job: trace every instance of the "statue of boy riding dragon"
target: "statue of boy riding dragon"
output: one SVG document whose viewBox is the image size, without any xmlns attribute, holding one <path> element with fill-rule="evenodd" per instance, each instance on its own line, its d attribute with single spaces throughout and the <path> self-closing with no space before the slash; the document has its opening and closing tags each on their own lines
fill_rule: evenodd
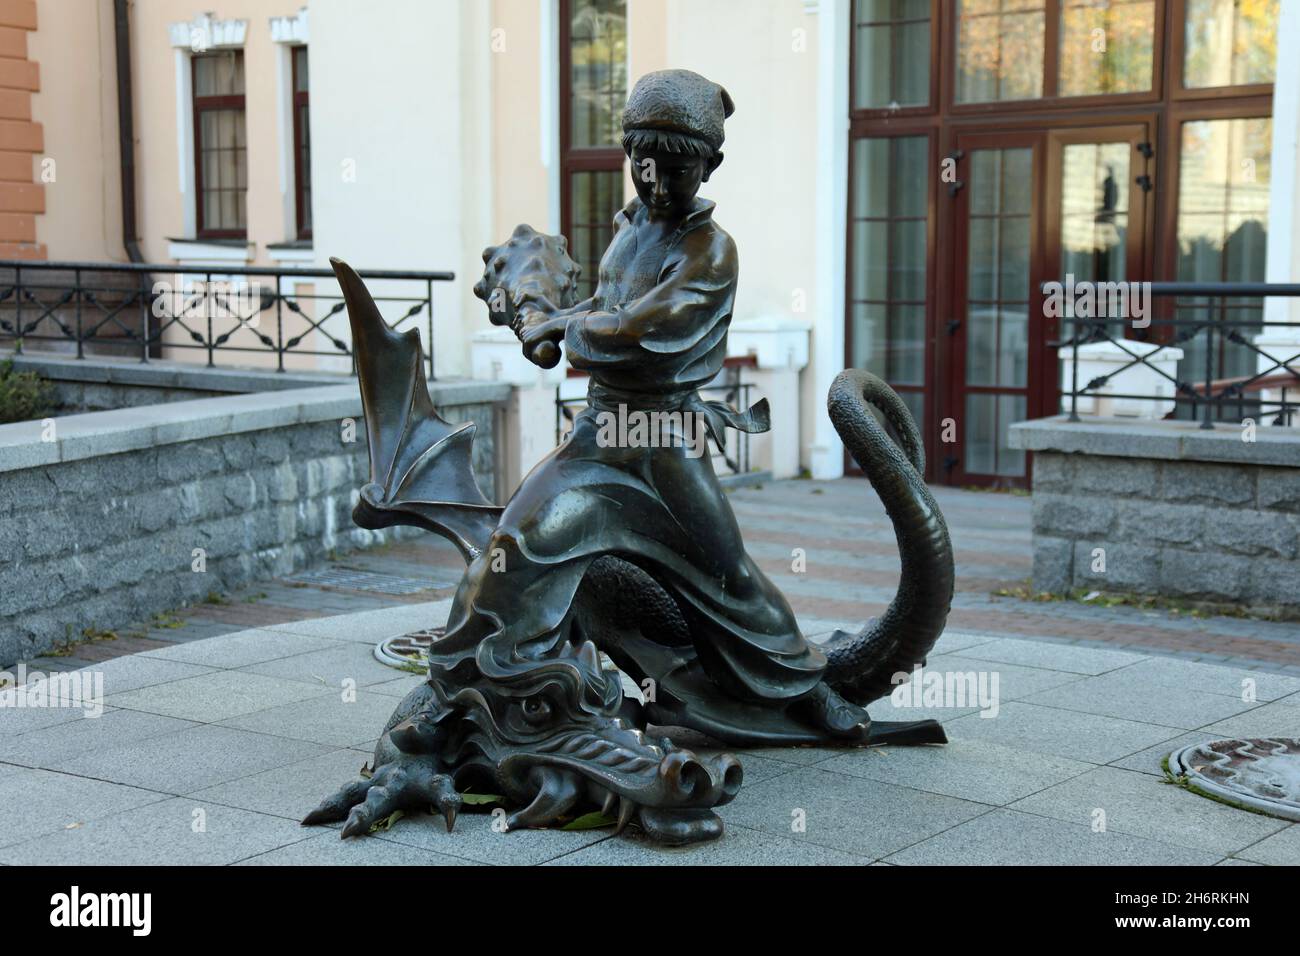
<svg viewBox="0 0 1300 956">
<path fill-rule="evenodd" d="M 714 205 L 695 194 L 722 161 L 723 123 L 735 108 L 725 89 L 688 70 L 646 74 L 635 86 L 622 118 L 636 195 L 618 214 L 593 297 L 575 302 L 579 271 L 563 241 L 520 225 L 506 243 L 485 250 L 486 271 L 473 291 L 488 303 L 491 321 L 512 327 L 532 362 L 552 368 L 561 356 L 590 376 L 588 404 L 564 442 L 530 472 L 503 508 L 483 497 L 470 470 L 473 423 L 453 427 L 436 415 L 427 389 L 418 333 L 390 331 L 358 275 L 346 264 L 332 259 L 349 311 L 369 443 L 370 481 L 361 489 L 353 520 L 364 528 L 415 525 L 449 538 L 467 562 L 443 636 L 429 650 L 427 679 L 400 703 L 382 732 L 368 776 L 345 785 L 305 818 L 306 825 L 344 820 L 343 837 L 364 834 L 396 811 L 435 810 L 451 830 L 467 792 L 499 795 L 508 829 L 553 827 L 599 809 L 622 829 L 633 822 L 655 841 L 676 846 L 720 837 L 724 827 L 715 809 L 737 797 L 743 773 L 735 755 L 696 753 L 673 742 L 663 728 L 688 728 L 728 746 L 920 744 L 946 742 L 936 721 L 872 722 L 865 708 L 926 657 L 945 625 L 953 593 L 953 557 L 945 522 L 924 481 L 922 438 L 905 404 L 883 381 L 862 370 L 846 370 L 835 379 L 827 399 L 831 421 L 892 519 L 901 558 L 901 583 L 888 610 L 858 633 L 837 632 L 821 647 L 806 641 L 786 600 L 748 555 L 708 453 L 687 454 L 691 440 L 612 443 L 598 426 L 600 413 L 678 412 L 667 420 L 698 425 L 719 445 L 728 427 L 756 433 L 769 428 L 766 399 L 743 412 L 697 394 L 722 369 L 737 280 L 736 245 L 712 219 Z M 601 651 L 644 691 L 644 700 L 624 695 L 620 673 L 602 668 Z"/>
</svg>

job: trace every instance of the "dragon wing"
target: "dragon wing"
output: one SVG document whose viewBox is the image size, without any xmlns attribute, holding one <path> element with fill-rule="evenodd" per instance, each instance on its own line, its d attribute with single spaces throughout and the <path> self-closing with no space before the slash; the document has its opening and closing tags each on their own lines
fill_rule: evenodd
<svg viewBox="0 0 1300 956">
<path fill-rule="evenodd" d="M 362 489 L 352 517 L 357 525 L 370 529 L 401 525 L 419 526 L 451 540 L 469 563 L 483 550 L 503 511 L 480 492 L 471 468 L 471 448 L 476 425 L 472 421 L 454 426 L 438 416 L 428 392 L 419 334 L 414 328 L 399 334 L 388 327 L 362 280 L 348 264 L 332 256 L 330 262 L 340 284 L 349 314 L 368 439 L 370 481 Z"/>
</svg>

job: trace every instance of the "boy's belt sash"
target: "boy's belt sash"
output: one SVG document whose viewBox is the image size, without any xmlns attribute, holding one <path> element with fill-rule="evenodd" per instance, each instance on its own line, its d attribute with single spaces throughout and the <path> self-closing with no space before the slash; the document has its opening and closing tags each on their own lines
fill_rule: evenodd
<svg viewBox="0 0 1300 956">
<path fill-rule="evenodd" d="M 617 413 L 620 405 L 628 411 L 657 412 L 679 411 L 701 416 L 711 437 L 721 452 L 725 450 L 725 428 L 732 428 L 749 434 L 762 433 L 770 430 L 770 408 L 767 398 L 762 398 L 743 412 L 734 408 L 724 401 L 707 401 L 701 398 L 696 388 L 658 393 L 639 392 L 614 388 L 601 384 L 593 379 L 589 385 L 588 404 L 595 410 Z"/>
</svg>

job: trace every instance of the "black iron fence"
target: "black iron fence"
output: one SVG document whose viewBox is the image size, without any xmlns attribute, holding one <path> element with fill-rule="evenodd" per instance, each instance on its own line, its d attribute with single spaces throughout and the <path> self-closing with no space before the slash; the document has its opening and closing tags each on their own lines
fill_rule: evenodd
<svg viewBox="0 0 1300 956">
<path fill-rule="evenodd" d="M 1271 329 L 1300 334 L 1297 324 L 1264 320 L 1263 300 L 1267 297 L 1300 297 L 1300 284 L 1252 283 L 1153 282 L 1145 284 L 1153 308 L 1138 324 L 1130 314 L 1089 317 L 1068 314 L 1062 321 L 1067 336 L 1052 345 L 1070 352 L 1065 358 L 1068 370 L 1062 390 L 1071 421 L 1079 421 L 1079 399 L 1104 399 L 1172 403 L 1172 410 L 1162 417 L 1200 421 L 1200 428 L 1213 429 L 1215 421 L 1240 423 L 1247 418 L 1276 425 L 1295 425 L 1300 407 L 1300 337 L 1283 337 L 1280 344 L 1257 344 L 1256 339 Z M 1113 344 L 1128 361 L 1081 383 L 1079 346 L 1105 342 Z M 1111 385 L 1117 378 L 1142 365 L 1159 378 L 1159 392 L 1120 391 Z M 1183 351 L 1172 374 L 1163 367 L 1173 356 L 1173 348 Z"/>
<path fill-rule="evenodd" d="M 723 370 L 719 379 L 699 389 L 700 395 L 709 400 L 723 400 L 740 411 L 750 407 L 753 384 L 739 381 L 739 367 L 728 367 Z M 718 472 L 719 476 L 725 478 L 733 477 L 740 478 L 751 474 L 750 453 L 750 434 L 736 429 L 727 428 L 724 435 L 726 446 L 720 454 L 726 467 Z M 556 389 L 556 445 L 560 443 L 571 428 L 577 415 L 588 406 L 585 396 L 563 397 L 561 388 Z"/>
<path fill-rule="evenodd" d="M 334 273 L 324 269 L 0 260 L 0 345 L 72 353 L 84 359 L 88 348 L 100 354 L 137 355 L 142 362 L 185 351 L 205 353 L 208 368 L 227 355 L 275 355 L 275 368 L 284 372 L 287 358 L 319 356 L 352 357 L 350 338 L 334 319 L 346 309 Z M 453 271 L 361 270 L 390 328 L 420 327 L 430 381 L 434 378 L 433 283 L 453 281 Z"/>
</svg>

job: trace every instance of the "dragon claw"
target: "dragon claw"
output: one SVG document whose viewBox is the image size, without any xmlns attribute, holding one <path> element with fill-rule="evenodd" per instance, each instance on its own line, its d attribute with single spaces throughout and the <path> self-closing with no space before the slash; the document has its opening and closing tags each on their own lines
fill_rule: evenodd
<svg viewBox="0 0 1300 956">
<path fill-rule="evenodd" d="M 342 838 L 365 835 L 378 823 L 400 810 L 421 810 L 436 807 L 446 821 L 448 832 L 452 829 L 462 801 L 449 775 L 437 773 L 427 761 L 407 757 L 378 768 L 369 780 L 350 782 L 324 801 L 303 819 L 302 825 L 309 826 L 345 820 L 341 833 Z"/>
</svg>

